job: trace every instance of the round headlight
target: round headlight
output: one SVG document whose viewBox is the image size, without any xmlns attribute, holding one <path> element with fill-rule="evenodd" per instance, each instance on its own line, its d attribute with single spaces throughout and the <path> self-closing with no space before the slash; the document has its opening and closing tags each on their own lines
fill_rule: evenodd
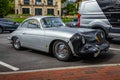
<svg viewBox="0 0 120 80">
<path fill-rule="evenodd" d="M 76 40 L 81 39 L 81 35 L 77 34 L 74 36 L 75 41 Z"/>
<path fill-rule="evenodd" d="M 82 36 L 82 43 L 85 44 L 86 43 L 85 39 L 86 38 Z"/>
<path fill-rule="evenodd" d="M 105 35 L 102 31 L 100 35 L 102 37 L 100 38 L 105 38 Z"/>
</svg>

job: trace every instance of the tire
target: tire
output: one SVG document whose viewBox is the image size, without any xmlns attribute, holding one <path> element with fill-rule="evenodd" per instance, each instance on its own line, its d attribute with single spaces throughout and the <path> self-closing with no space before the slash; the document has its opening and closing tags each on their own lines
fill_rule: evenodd
<svg viewBox="0 0 120 80">
<path fill-rule="evenodd" d="M 68 44 L 62 41 L 56 41 L 53 45 L 53 53 L 56 58 L 61 61 L 70 61 L 71 60 L 73 56 L 71 51 L 68 45 L 66 45 Z"/>
<path fill-rule="evenodd" d="M 13 43 L 12 43 L 14 48 L 17 50 L 21 50 L 22 49 L 21 44 L 19 38 L 15 37 L 14 39 L 13 37 Z"/>
<path fill-rule="evenodd" d="M 0 34 L 4 33 L 3 32 L 3 29 L 0 27 Z"/>
</svg>

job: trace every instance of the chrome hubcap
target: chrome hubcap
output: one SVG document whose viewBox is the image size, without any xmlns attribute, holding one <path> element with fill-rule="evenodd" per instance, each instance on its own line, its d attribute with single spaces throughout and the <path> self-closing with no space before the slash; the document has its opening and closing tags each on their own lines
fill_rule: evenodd
<svg viewBox="0 0 120 80">
<path fill-rule="evenodd" d="M 55 47 L 55 51 L 56 55 L 60 58 L 65 58 L 69 53 L 67 46 L 62 42 L 58 42 L 60 43 L 57 43 Z"/>
<path fill-rule="evenodd" d="M 14 46 L 16 49 L 20 48 L 20 43 L 19 39 L 16 39 L 14 42 Z"/>
</svg>

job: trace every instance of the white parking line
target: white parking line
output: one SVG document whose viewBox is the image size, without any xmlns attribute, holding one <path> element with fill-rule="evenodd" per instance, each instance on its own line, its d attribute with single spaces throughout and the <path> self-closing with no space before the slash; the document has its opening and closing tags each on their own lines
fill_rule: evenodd
<svg viewBox="0 0 120 80">
<path fill-rule="evenodd" d="M 120 49 L 116 48 L 110 48 L 110 50 L 113 50 L 120 51 Z"/>
<path fill-rule="evenodd" d="M 27 73 L 34 72 L 45 71 L 49 71 L 62 70 L 74 69 L 81 68 L 90 68 L 94 67 L 92 68 L 97 67 L 105 67 L 114 66 L 112 67 L 116 66 L 120 66 L 120 63 L 116 64 L 107 64 L 95 65 L 81 66 L 77 66 L 67 67 L 53 68 L 45 69 L 31 70 L 22 71 L 10 72 L 1 72 L 0 75 L 3 74 L 14 74 Z"/>
<path fill-rule="evenodd" d="M 18 68 L 8 64 L 1 61 L 0 60 L 0 65 L 4 66 L 14 71 L 16 71 L 20 69 Z"/>
</svg>

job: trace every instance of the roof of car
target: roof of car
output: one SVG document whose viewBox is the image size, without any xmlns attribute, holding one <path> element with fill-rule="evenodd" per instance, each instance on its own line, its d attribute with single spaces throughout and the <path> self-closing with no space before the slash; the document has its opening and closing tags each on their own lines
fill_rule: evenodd
<svg viewBox="0 0 120 80">
<path fill-rule="evenodd" d="M 57 17 L 55 16 L 34 16 L 27 18 L 30 19 L 34 18 L 39 19 L 47 17 Z"/>
</svg>

